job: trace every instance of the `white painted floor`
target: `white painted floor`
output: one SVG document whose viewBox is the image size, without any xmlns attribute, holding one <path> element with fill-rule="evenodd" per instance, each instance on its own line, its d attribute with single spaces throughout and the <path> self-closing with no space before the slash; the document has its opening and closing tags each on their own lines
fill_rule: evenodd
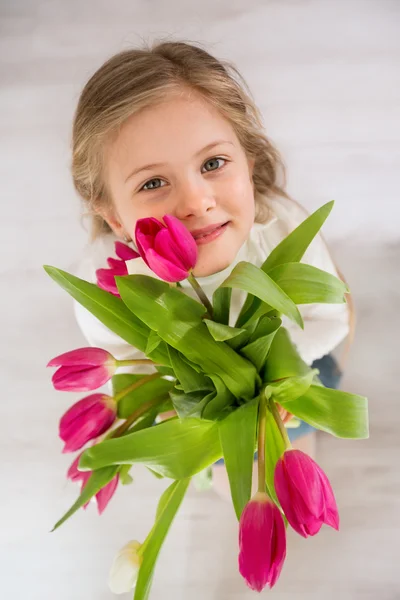
<svg viewBox="0 0 400 600">
<path fill-rule="evenodd" d="M 52 356 L 82 344 L 69 299 L 45 274 L 40 266 L 47 263 L 69 270 L 80 258 L 86 235 L 79 223 L 79 205 L 68 174 L 70 123 L 79 92 L 86 79 L 110 54 L 142 41 L 168 36 L 200 41 L 218 56 L 233 59 L 245 75 L 263 111 L 268 132 L 284 154 L 288 168 L 290 193 L 311 210 L 334 197 L 338 202 L 325 232 L 354 293 L 358 316 L 357 334 L 342 388 L 369 396 L 372 437 L 360 443 L 319 436 L 317 457 L 333 482 L 341 515 L 341 533 L 326 529 L 312 540 L 290 535 L 287 562 L 273 594 L 277 600 L 399 600 L 400 516 L 399 380 L 400 222 L 400 2 L 396 0 L 246 0 L 205 0 L 199 3 L 170 0 L 73 1 L 5 0 L 0 5 L 0 138 L 2 330 L 1 371 L 3 392 L 0 443 L 2 493 L 1 528 L 1 597 L 10 600 L 111 600 L 106 580 L 113 553 L 130 538 L 143 539 L 152 524 L 157 500 L 165 484 L 138 467 L 133 486 L 121 488 L 101 519 L 92 509 L 78 514 L 56 533 L 48 533 L 54 523 L 75 499 L 77 489 L 63 478 L 71 458 L 62 455 L 56 433 L 58 420 L 74 396 L 53 391 L 45 364 Z M 201 494 L 191 489 L 181 508 L 158 563 L 150 600 L 230 600 L 254 598 L 237 573 L 237 526 L 233 511 L 210 491 Z"/>
</svg>

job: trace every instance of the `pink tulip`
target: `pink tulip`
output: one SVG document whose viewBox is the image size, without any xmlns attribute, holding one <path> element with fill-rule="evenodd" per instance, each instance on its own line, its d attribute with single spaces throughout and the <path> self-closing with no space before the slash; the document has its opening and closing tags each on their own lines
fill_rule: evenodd
<svg viewBox="0 0 400 600">
<path fill-rule="evenodd" d="M 63 416 L 60 421 L 59 432 L 60 437 L 65 443 L 63 452 L 72 452 L 80 449 L 88 442 L 108 430 L 115 420 L 117 411 L 115 399 L 104 394 L 97 393 L 86 397 L 74 404 Z"/>
<path fill-rule="evenodd" d="M 117 361 L 112 355 L 103 349 L 90 347 L 85 347 L 65 353 L 54 358 L 48 363 L 47 367 L 59 367 L 52 377 L 52 381 L 55 389 L 65 391 L 90 391 L 98 388 L 105 384 L 115 373 L 117 366 Z"/>
<path fill-rule="evenodd" d="M 111 293 L 116 296 L 120 297 L 115 281 L 115 276 L 123 276 L 128 275 L 128 270 L 126 266 L 125 261 L 134 259 L 140 256 L 136 251 L 121 242 L 117 241 L 115 244 L 115 249 L 118 259 L 110 257 L 106 260 L 110 268 L 103 268 L 96 270 L 97 285 L 102 289 Z"/>
<path fill-rule="evenodd" d="M 283 518 L 278 508 L 265 493 L 257 492 L 244 508 L 239 522 L 239 544 L 240 548 L 239 559 L 239 570 L 250 588 L 259 592 L 268 584 L 272 588 L 279 577 L 286 555 L 286 534 Z"/>
<path fill-rule="evenodd" d="M 119 473 L 114 478 L 95 495 L 98 512 L 101 516 L 115 492 L 119 481 Z M 91 471 L 79 471 L 78 468 L 79 461 L 82 454 L 81 452 L 73 462 L 67 472 L 67 478 L 74 482 L 81 482 L 81 493 L 86 485 L 92 473 Z M 89 502 L 84 505 L 84 509 L 88 506 Z"/>
<path fill-rule="evenodd" d="M 331 485 L 327 477 L 320 467 L 306 454 L 299 450 L 287 450 L 279 460 L 276 466 L 274 477 L 275 488 L 280 503 L 288 521 L 295 531 L 304 537 L 312 536 L 318 533 L 323 523 L 327 524 L 338 531 L 339 525 L 339 518 L 338 511 Z"/>
<path fill-rule="evenodd" d="M 165 225 L 154 218 L 139 219 L 136 224 L 135 235 L 137 248 L 142 258 L 153 272 L 164 280 L 170 282 L 176 282 L 187 278 L 197 261 L 197 246 L 193 237 L 183 224 L 177 218 L 167 214 L 164 218 Z"/>
</svg>

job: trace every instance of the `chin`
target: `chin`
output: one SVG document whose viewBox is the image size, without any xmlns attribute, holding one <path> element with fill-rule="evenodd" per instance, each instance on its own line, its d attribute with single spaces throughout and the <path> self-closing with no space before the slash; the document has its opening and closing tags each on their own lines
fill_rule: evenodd
<svg viewBox="0 0 400 600">
<path fill-rule="evenodd" d="M 223 259 L 209 261 L 202 263 L 201 259 L 193 270 L 194 277 L 206 277 L 222 271 L 228 267 L 233 261 L 235 257 L 228 257 Z"/>
</svg>

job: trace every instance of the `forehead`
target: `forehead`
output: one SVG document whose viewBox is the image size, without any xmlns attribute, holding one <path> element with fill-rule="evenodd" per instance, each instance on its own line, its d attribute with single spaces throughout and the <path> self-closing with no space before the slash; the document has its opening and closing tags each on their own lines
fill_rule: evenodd
<svg viewBox="0 0 400 600">
<path fill-rule="evenodd" d="M 202 148 L 217 140 L 224 140 L 239 144 L 235 133 L 229 121 L 211 104 L 197 93 L 186 93 L 172 95 L 164 101 L 154 106 L 148 107 L 131 116 L 121 128 L 118 135 L 110 144 L 108 156 L 111 163 L 116 163 L 123 169 L 132 167 L 134 163 L 182 161 L 187 160 Z"/>
</svg>

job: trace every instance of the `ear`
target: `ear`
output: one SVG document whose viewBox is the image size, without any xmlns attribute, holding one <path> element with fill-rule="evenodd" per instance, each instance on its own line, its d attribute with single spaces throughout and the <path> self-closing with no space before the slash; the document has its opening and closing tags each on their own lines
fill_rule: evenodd
<svg viewBox="0 0 400 600">
<path fill-rule="evenodd" d="M 103 208 L 96 211 L 106 222 L 118 238 L 123 239 L 126 237 L 126 234 L 123 226 L 118 217 L 114 212 L 114 210 L 110 209 L 105 209 Z"/>
</svg>

